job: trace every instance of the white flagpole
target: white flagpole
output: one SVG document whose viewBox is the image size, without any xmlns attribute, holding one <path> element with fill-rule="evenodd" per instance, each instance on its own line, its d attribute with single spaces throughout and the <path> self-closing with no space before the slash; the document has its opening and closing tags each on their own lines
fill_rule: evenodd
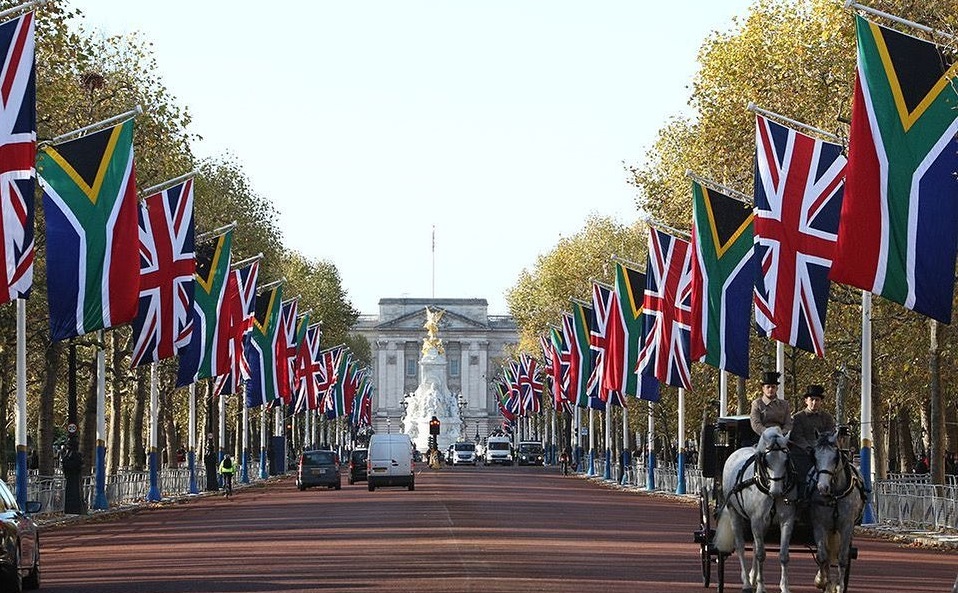
<svg viewBox="0 0 958 593">
<path fill-rule="evenodd" d="M 779 398 L 784 398 L 785 357 L 784 348 L 784 343 L 776 340 L 776 370 L 780 375 L 781 379 L 777 387 L 777 393 Z"/>
<path fill-rule="evenodd" d="M 678 436 L 677 481 L 676 494 L 686 494 L 685 471 L 685 399 L 686 393 L 684 388 L 680 387 L 678 390 Z"/>
<path fill-rule="evenodd" d="M 148 455 L 149 463 L 150 485 L 147 499 L 154 502 L 161 500 L 161 495 L 158 480 L 157 446 L 158 444 L 158 410 L 159 404 L 157 378 L 157 363 L 155 362 L 150 365 L 150 396 L 149 419 L 149 451 Z"/>
<path fill-rule="evenodd" d="M 17 449 L 16 464 L 16 498 L 21 509 L 25 509 L 28 496 L 28 486 L 29 472 L 27 462 L 27 417 L 26 394 L 26 300 L 22 298 L 17 298 L 17 331 L 16 360 L 16 445 Z"/>
<path fill-rule="evenodd" d="M 629 449 L 629 430 L 628 415 L 627 398 L 623 394 L 623 398 L 622 415 L 622 483 L 625 484 L 627 479 L 627 474 L 631 461 Z"/>
<path fill-rule="evenodd" d="M 219 447 L 217 458 L 221 462 L 226 453 L 226 396 L 221 392 L 219 396 L 218 407 L 219 422 L 218 423 L 219 439 L 218 437 Z"/>
<path fill-rule="evenodd" d="M 654 402 L 649 401 L 648 404 L 648 412 L 647 453 L 647 490 L 651 491 L 655 489 L 655 482 L 654 473 L 655 463 L 654 440 Z"/>
<path fill-rule="evenodd" d="M 96 510 L 104 510 L 109 507 L 105 491 L 106 472 L 105 459 L 105 443 L 106 435 L 105 412 L 105 376 L 106 372 L 104 340 L 104 332 L 101 330 L 97 332 L 98 340 L 96 355 L 97 373 L 96 418 L 96 430 L 97 436 L 95 450 L 95 493 L 92 508 Z"/>
<path fill-rule="evenodd" d="M 189 476 L 188 493 L 193 494 L 197 494 L 198 490 L 195 467 L 196 443 L 196 388 L 195 381 L 189 385 L 188 407 L 189 405 L 188 420 L 188 464 Z"/>
<path fill-rule="evenodd" d="M 720 397 L 719 416 L 725 416 L 728 409 L 728 373 L 723 370 L 720 373 Z"/>
<path fill-rule="evenodd" d="M 245 386 L 244 384 L 242 392 L 239 396 L 240 397 L 239 404 L 242 408 L 242 434 L 241 457 L 241 474 L 240 479 L 241 483 L 249 483 L 248 465 L 249 463 L 249 412 L 245 396 Z M 239 386 L 236 386 L 238 393 L 239 391 Z"/>
<path fill-rule="evenodd" d="M 871 335 L 872 297 L 870 292 L 862 291 L 862 359 L 861 394 L 860 451 L 860 468 L 865 482 L 864 486 L 867 497 L 863 515 L 863 523 L 874 523 L 875 519 L 872 504 L 872 486 L 874 478 L 874 470 L 872 462 L 872 445 L 873 437 L 871 411 L 872 405 L 871 395 L 872 379 L 872 339 Z"/>
<path fill-rule="evenodd" d="M 587 476 L 595 476 L 595 469 L 594 465 L 595 459 L 595 410 L 590 407 L 588 408 L 589 414 L 589 462 Z"/>
<path fill-rule="evenodd" d="M 606 403 L 605 410 L 604 437 L 605 435 L 605 468 L 603 474 L 603 479 L 608 480 L 612 479 L 611 469 L 612 461 L 611 453 L 612 449 L 612 414 L 611 393 L 609 399 Z"/>
<path fill-rule="evenodd" d="M 266 479 L 268 475 L 267 444 L 267 435 L 268 425 L 265 404 L 260 404 L 260 479 Z"/>
</svg>

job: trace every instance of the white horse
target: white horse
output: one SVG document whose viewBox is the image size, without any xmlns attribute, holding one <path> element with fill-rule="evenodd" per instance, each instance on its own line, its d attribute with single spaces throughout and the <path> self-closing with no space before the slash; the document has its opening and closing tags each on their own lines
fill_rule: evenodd
<svg viewBox="0 0 958 593">
<path fill-rule="evenodd" d="M 863 482 L 860 472 L 850 462 L 844 451 L 838 447 L 836 432 L 819 434 L 814 450 L 815 466 L 813 475 L 815 485 L 810 501 L 810 520 L 817 549 L 815 556 L 819 569 L 814 582 L 818 588 L 827 592 L 844 593 L 854 526 L 860 520 L 865 500 Z M 837 580 L 832 580 L 831 562 L 838 560 Z"/>
<path fill-rule="evenodd" d="M 716 530 L 714 543 L 720 552 L 730 553 L 734 548 L 740 561 L 743 592 L 766 593 L 762 566 L 766 556 L 764 538 L 774 515 L 780 526 L 781 593 L 789 593 L 787 564 L 789 560 L 788 550 L 795 519 L 793 471 L 788 455 L 788 438 L 779 427 L 770 427 L 763 432 L 756 447 L 743 447 L 732 453 L 726 461 L 723 472 L 723 487 L 725 502 Z M 746 526 L 751 527 L 754 555 L 751 571 L 747 571 L 745 554 Z"/>
</svg>

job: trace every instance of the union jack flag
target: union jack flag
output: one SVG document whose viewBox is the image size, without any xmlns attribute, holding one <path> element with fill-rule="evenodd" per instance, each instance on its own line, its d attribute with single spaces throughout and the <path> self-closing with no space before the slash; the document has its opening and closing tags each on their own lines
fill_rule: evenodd
<svg viewBox="0 0 958 593">
<path fill-rule="evenodd" d="M 319 405 L 318 393 L 318 387 L 324 378 L 324 372 L 320 345 L 322 332 L 319 323 L 308 326 L 303 342 L 298 351 L 299 374 L 301 379 L 297 393 L 296 407 L 297 411 L 318 409 Z"/>
<path fill-rule="evenodd" d="M 645 341 L 640 351 L 638 369 L 644 374 L 654 376 L 661 382 L 678 387 L 691 388 L 690 349 L 691 303 L 691 251 L 689 242 L 658 230 L 650 228 L 644 309 L 646 331 Z"/>
<path fill-rule="evenodd" d="M 605 374 L 608 369 L 609 363 L 608 359 L 614 352 L 610 339 L 615 332 L 614 325 L 619 323 L 619 314 L 615 294 L 612 288 L 593 282 L 592 293 L 592 300 L 595 322 L 590 328 L 590 347 L 595 354 L 592 375 L 590 379 L 590 393 L 596 393 L 598 398 L 607 402 L 609 395 L 609 390 Z"/>
<path fill-rule="evenodd" d="M 542 394 L 543 384 L 539 376 L 537 369 L 537 360 L 526 352 L 521 354 L 519 366 L 519 385 L 521 402 L 520 405 L 522 410 L 535 413 L 539 412 L 541 408 L 540 399 Z"/>
<path fill-rule="evenodd" d="M 372 387 L 368 380 L 368 377 L 364 376 L 357 392 L 351 415 L 351 424 L 357 428 L 371 425 L 371 395 Z"/>
<path fill-rule="evenodd" d="M 21 16 L 0 24 L 0 50 L 4 56 L 0 79 L 0 174 L 0 251 L 0 303 L 28 297 L 33 283 L 34 237 L 34 202 L 36 143 L 36 115 L 34 13 L 29 12 Z"/>
<path fill-rule="evenodd" d="M 227 394 L 235 394 L 239 385 L 251 376 L 250 364 L 246 352 L 250 339 L 249 333 L 253 326 L 255 314 L 256 288 L 259 266 L 259 262 L 255 261 L 248 265 L 232 271 L 228 281 L 226 292 L 226 300 L 223 311 L 230 317 L 229 342 L 230 373 L 218 376 L 214 383 L 214 395 Z"/>
<path fill-rule="evenodd" d="M 279 397 L 287 404 L 292 403 L 292 398 L 294 391 L 296 351 L 296 328 L 298 299 L 294 298 L 282 303 L 278 338 L 276 342 L 275 360 L 277 377 L 277 383 L 279 387 Z"/>
<path fill-rule="evenodd" d="M 816 354 L 821 358 L 824 354 L 824 328 L 830 283 L 828 277 L 836 242 L 842 202 L 846 159 L 841 153 L 842 146 L 814 139 L 757 115 L 756 123 L 755 222 L 755 250 L 761 268 L 756 279 L 754 295 L 756 323 L 765 336 Z"/>
<path fill-rule="evenodd" d="M 195 263 L 193 181 L 190 179 L 146 198 L 141 204 L 139 212 L 140 289 L 137 315 L 133 323 L 134 344 L 132 354 L 132 365 L 156 362 L 173 356 L 178 348 L 183 348 L 189 343 L 193 329 L 192 318 Z"/>
<path fill-rule="evenodd" d="M 339 379 L 338 375 L 340 362 L 344 346 L 340 345 L 322 351 L 321 368 L 317 370 L 317 392 L 320 403 L 320 411 L 327 415 L 332 411 L 335 415 L 336 407 L 336 401 L 335 387 Z"/>
</svg>

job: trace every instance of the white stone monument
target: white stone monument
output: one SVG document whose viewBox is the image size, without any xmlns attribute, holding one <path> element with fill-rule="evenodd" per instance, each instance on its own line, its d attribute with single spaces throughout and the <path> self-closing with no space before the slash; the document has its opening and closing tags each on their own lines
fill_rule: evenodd
<svg viewBox="0 0 958 593">
<path fill-rule="evenodd" d="M 429 440 L 429 421 L 435 416 L 440 421 L 441 431 L 437 440 L 439 450 L 444 451 L 452 444 L 460 440 L 460 414 L 457 400 L 448 390 L 445 380 L 447 369 L 447 363 L 442 342 L 438 335 L 438 323 L 443 315 L 443 311 L 432 311 L 427 306 L 425 327 L 428 336 L 424 341 L 419 363 L 420 375 L 419 385 L 414 393 L 407 395 L 407 403 L 403 424 L 403 431 L 409 435 L 419 451 L 427 452 Z"/>
</svg>

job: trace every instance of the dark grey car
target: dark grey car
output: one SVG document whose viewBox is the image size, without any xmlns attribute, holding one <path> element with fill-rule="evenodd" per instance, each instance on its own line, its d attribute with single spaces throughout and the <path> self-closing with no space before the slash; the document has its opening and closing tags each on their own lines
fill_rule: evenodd
<svg viewBox="0 0 958 593">
<path fill-rule="evenodd" d="M 296 483 L 297 487 L 301 491 L 314 486 L 323 486 L 330 488 L 341 489 L 340 463 L 337 452 L 329 450 L 313 450 L 303 452 L 300 457 L 298 467 Z"/>
</svg>

